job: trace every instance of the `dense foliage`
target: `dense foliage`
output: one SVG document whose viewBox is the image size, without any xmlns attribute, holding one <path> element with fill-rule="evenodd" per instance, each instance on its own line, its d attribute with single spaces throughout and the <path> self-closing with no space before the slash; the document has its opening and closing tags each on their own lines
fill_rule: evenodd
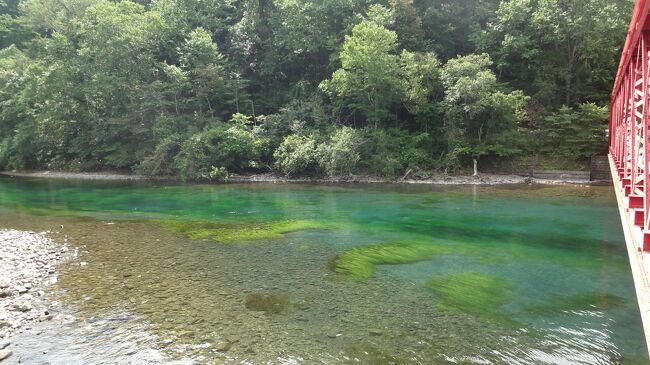
<svg viewBox="0 0 650 365">
<path fill-rule="evenodd" d="M 88 0 L 0 0 L 0 169 L 130 170 L 153 175 L 178 175 L 188 179 L 217 179 L 232 173 L 276 172 L 288 175 L 342 175 L 362 173 L 384 176 L 426 176 L 435 171 L 449 172 L 516 161 L 554 161 L 554 167 L 578 166 L 605 149 L 608 95 L 633 4 L 631 0 L 144 0 L 132 1 Z"/>
</svg>

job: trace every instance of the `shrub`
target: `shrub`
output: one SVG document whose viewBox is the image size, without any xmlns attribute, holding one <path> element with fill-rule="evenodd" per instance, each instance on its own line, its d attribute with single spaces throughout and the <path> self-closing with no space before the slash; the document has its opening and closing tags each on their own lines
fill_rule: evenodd
<svg viewBox="0 0 650 365">
<path fill-rule="evenodd" d="M 150 155 L 144 158 L 142 162 L 133 169 L 140 173 L 152 176 L 159 175 L 168 176 L 176 174 L 176 167 L 174 164 L 174 157 L 180 152 L 180 139 L 178 136 L 172 135 L 161 140 Z"/>
<path fill-rule="evenodd" d="M 587 159 L 597 154 L 606 153 L 607 149 L 607 138 L 606 133 L 608 126 L 608 108 L 605 106 L 598 106 L 592 103 L 583 103 L 576 109 L 563 106 L 560 110 L 545 118 L 546 127 L 547 131 L 545 152 L 552 154 L 569 157 L 574 159 L 579 158 Z"/>
<path fill-rule="evenodd" d="M 292 134 L 284 138 L 281 144 L 274 152 L 275 164 L 275 168 L 288 176 L 303 173 L 313 169 L 316 159 L 316 142 L 310 137 L 300 136 Z"/>
<path fill-rule="evenodd" d="M 350 174 L 360 160 L 359 147 L 361 140 L 358 132 L 350 127 L 342 127 L 333 134 L 328 142 L 320 144 L 317 148 L 316 155 L 318 164 L 323 171 L 329 176 L 346 173 Z"/>
<path fill-rule="evenodd" d="M 242 172 L 255 168 L 259 163 L 260 152 L 265 142 L 257 137 L 246 126 L 238 125 L 232 126 L 218 125 L 191 137 L 182 144 L 179 154 L 175 158 L 175 164 L 184 179 L 210 179 L 210 174 L 216 166 L 224 173 L 230 172 Z"/>
<path fill-rule="evenodd" d="M 398 128 L 386 129 L 368 129 L 363 130 L 364 136 L 367 142 L 362 145 L 361 154 L 362 168 L 371 173 L 389 177 L 401 176 L 409 169 L 416 175 L 422 176 L 430 173 L 434 166 L 434 160 L 432 150 L 433 144 L 430 134 L 426 133 L 413 134 Z"/>
</svg>

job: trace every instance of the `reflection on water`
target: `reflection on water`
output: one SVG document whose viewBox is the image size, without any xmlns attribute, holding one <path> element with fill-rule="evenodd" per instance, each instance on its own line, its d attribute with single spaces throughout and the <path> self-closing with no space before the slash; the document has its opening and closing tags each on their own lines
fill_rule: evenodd
<svg viewBox="0 0 650 365">
<path fill-rule="evenodd" d="M 51 349 L 34 357 L 34 361 L 99 363 L 107 355 L 119 362 L 186 362 L 193 358 L 197 363 L 414 364 L 460 363 L 559 364 L 640 364 L 648 361 L 613 193 L 607 187 L 489 188 L 457 188 L 333 187 L 285 185 L 163 186 L 64 183 L 0 179 L 0 227 L 39 230 L 65 226 L 59 233 L 83 248 L 81 259 L 62 268 L 58 283 L 49 290 L 62 304 L 60 317 L 40 329 L 41 336 L 20 336 L 15 342 L 28 349 L 32 340 L 68 348 L 65 353 Z M 246 242 L 221 243 L 165 228 L 157 222 L 172 220 L 242 225 L 291 220 L 310 220 L 333 228 L 300 230 Z M 371 263 L 372 270 L 358 279 L 334 270 L 337 256 L 356 258 L 350 265 Z M 395 242 L 416 242 L 402 250 Z M 88 353 L 91 344 L 99 344 L 97 354 Z M 80 346 L 66 346 L 66 340 Z"/>
</svg>

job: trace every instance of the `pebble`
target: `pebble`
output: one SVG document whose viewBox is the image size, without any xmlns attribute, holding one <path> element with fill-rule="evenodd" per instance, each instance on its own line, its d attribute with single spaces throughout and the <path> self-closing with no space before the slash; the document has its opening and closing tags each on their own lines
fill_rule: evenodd
<svg viewBox="0 0 650 365">
<path fill-rule="evenodd" d="M 0 361 L 2 361 L 6 359 L 12 355 L 14 353 L 10 350 L 2 349 L 4 350 L 0 350 Z"/>
<path fill-rule="evenodd" d="M 217 351 L 221 352 L 225 352 L 229 350 L 232 345 L 232 343 L 228 341 L 219 341 L 215 344 L 214 349 Z"/>
<path fill-rule="evenodd" d="M 383 331 L 379 329 L 371 329 L 368 331 L 371 336 L 379 336 L 383 335 Z"/>
<path fill-rule="evenodd" d="M 337 332 L 338 331 L 328 331 L 326 334 L 327 337 L 330 338 L 334 339 L 338 337 L 342 336 L 342 334 Z"/>
<path fill-rule="evenodd" d="M 2 263 L 0 270 L 0 338 L 7 339 L 17 332 L 25 330 L 31 327 L 30 322 L 49 319 L 47 313 L 43 316 L 38 314 L 45 311 L 47 304 L 43 298 L 44 293 L 41 289 L 45 280 L 49 280 L 49 275 L 54 274 L 56 265 L 65 259 L 76 255 L 76 250 L 70 250 L 65 246 L 59 245 L 50 239 L 47 232 L 39 233 L 7 229 L 0 229 L 0 256 Z M 61 254 L 70 251 L 66 256 Z"/>
<path fill-rule="evenodd" d="M 11 343 L 9 342 L 0 342 L 0 350 L 2 350 L 8 347 Z"/>
<path fill-rule="evenodd" d="M 33 308 L 30 304 L 24 303 L 15 303 L 10 306 L 11 310 L 23 312 L 27 312 L 32 310 Z"/>
</svg>

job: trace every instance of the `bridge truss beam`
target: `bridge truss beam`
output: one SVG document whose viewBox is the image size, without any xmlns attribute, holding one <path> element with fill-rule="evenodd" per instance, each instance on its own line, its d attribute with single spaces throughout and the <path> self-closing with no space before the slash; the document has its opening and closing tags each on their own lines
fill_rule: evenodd
<svg viewBox="0 0 650 365">
<path fill-rule="evenodd" d="M 647 344 L 650 350 L 650 134 L 650 0 L 637 0 L 616 77 L 610 105 L 609 144 L 609 161 L 633 276 Z"/>
</svg>

